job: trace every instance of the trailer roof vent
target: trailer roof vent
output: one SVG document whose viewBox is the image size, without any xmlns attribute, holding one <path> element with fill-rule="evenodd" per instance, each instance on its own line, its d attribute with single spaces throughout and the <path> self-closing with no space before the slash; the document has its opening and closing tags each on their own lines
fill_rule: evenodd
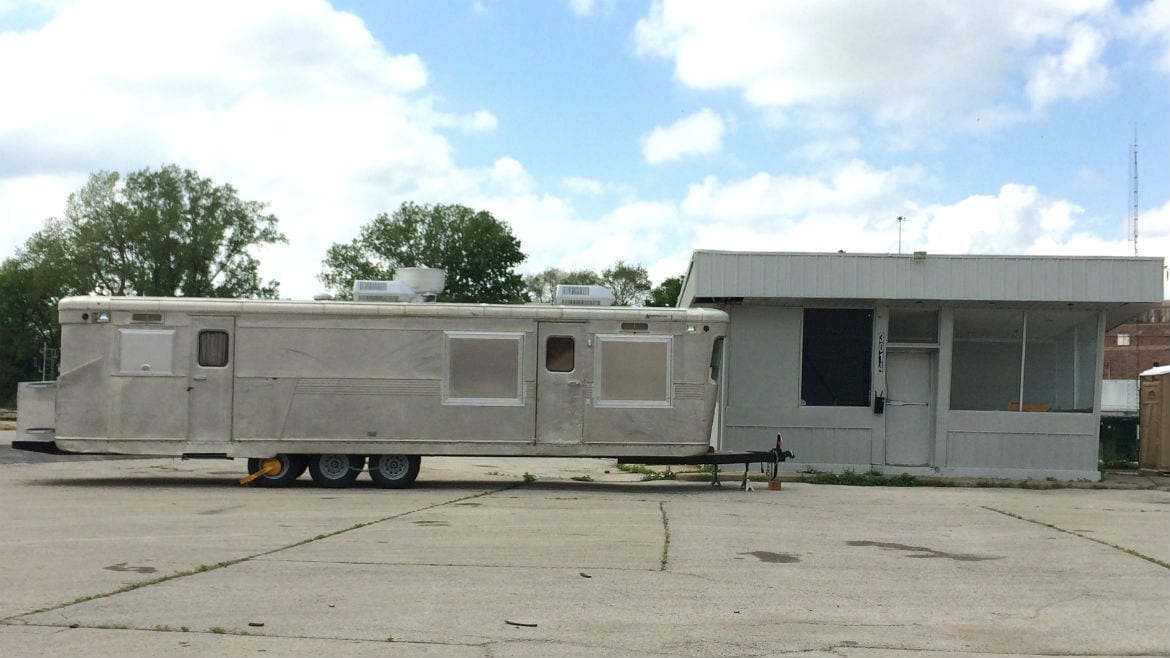
<svg viewBox="0 0 1170 658">
<path fill-rule="evenodd" d="M 596 285 L 569 285 L 561 284 L 556 287 L 553 303 L 558 305 L 579 306 L 611 306 L 615 299 L 613 293 L 605 287 Z"/>
<path fill-rule="evenodd" d="M 409 302 L 416 297 L 416 292 L 404 283 L 397 281 L 387 281 L 355 280 L 353 286 L 353 297 L 354 301 L 377 302 Z"/>
</svg>

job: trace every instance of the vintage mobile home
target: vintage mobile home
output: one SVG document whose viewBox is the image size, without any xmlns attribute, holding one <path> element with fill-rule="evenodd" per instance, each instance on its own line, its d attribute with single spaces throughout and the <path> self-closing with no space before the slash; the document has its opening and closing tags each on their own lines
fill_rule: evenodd
<svg viewBox="0 0 1170 658">
<path fill-rule="evenodd" d="M 313 301 L 279 301 L 114 297 L 70 297 L 59 302 L 63 352 L 52 420 L 40 421 L 42 436 L 22 434 L 14 447 L 79 453 L 246 458 L 261 484 L 286 485 L 308 468 L 317 485 L 337 487 L 351 484 L 368 460 L 370 476 L 384 487 L 406 486 L 417 476 L 420 455 L 454 455 L 601 457 L 677 457 L 704 453 L 709 447 L 726 313 L 713 309 L 691 309 Z"/>
</svg>

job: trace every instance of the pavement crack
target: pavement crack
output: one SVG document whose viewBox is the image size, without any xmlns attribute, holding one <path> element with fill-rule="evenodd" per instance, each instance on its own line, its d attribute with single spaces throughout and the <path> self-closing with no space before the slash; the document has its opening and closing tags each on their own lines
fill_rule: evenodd
<svg viewBox="0 0 1170 658">
<path fill-rule="evenodd" d="M 1133 549 L 1125 547 L 1100 539 L 1092 537 L 1077 531 L 1065 529 L 1058 526 L 1022 516 L 1014 513 L 987 506 L 981 506 L 983 509 L 1023 521 L 1044 527 L 1100 544 L 1149 562 L 1170 571 L 1170 563 L 1145 554 Z"/>
<path fill-rule="evenodd" d="M 0 618 L 0 625 L 7 625 L 23 617 L 55 611 L 90 601 L 107 598 L 170 581 L 232 566 L 245 562 L 277 553 L 380 523 L 420 512 L 498 493 L 520 486 L 521 483 L 513 483 L 502 487 L 467 495 L 380 518 L 366 522 L 362 522 L 335 531 L 324 533 L 281 547 L 209 565 L 200 565 L 192 569 L 179 571 L 154 578 L 133 583 L 105 592 L 83 596 L 61 603 Z"/>
<path fill-rule="evenodd" d="M 659 501 L 659 509 L 661 514 L 664 534 L 663 546 L 659 570 L 667 572 L 669 560 L 670 532 L 668 515 L 665 509 L 665 501 Z"/>
</svg>

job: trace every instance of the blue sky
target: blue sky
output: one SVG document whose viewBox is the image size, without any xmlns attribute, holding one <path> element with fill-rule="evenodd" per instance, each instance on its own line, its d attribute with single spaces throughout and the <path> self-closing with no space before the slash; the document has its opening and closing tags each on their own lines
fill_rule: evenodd
<svg viewBox="0 0 1170 658">
<path fill-rule="evenodd" d="M 902 215 L 902 249 L 942 253 L 1133 254 L 1126 232 L 1130 147 L 1136 128 L 1139 150 L 1141 256 L 1166 256 L 1170 241 L 1170 1 L 1028 0 L 956 3 L 593 1 L 322 2 L 317 0 L 169 2 L 138 0 L 0 2 L 0 161 L 0 256 L 10 256 L 46 218 L 62 214 L 67 196 L 100 168 L 124 172 L 173 162 L 237 187 L 245 198 L 269 202 L 291 244 L 261 251 L 263 275 L 281 280 L 283 296 L 305 298 L 322 289 L 315 277 L 328 244 L 351 240 L 362 224 L 408 200 L 484 207 L 512 226 L 529 258 L 523 272 L 551 267 L 600 269 L 619 259 L 645 264 L 655 282 L 684 270 L 693 249 L 896 252 Z"/>
</svg>

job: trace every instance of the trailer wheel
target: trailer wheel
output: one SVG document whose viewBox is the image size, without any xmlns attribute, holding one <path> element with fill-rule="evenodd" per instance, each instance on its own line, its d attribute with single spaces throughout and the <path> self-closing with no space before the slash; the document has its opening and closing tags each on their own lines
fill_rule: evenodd
<svg viewBox="0 0 1170 658">
<path fill-rule="evenodd" d="M 384 488 L 398 489 L 407 487 L 416 479 L 420 466 L 421 458 L 416 455 L 374 455 L 369 457 L 369 473 L 374 482 Z"/>
<path fill-rule="evenodd" d="M 316 485 L 325 488 L 344 488 L 349 486 L 353 483 L 364 468 L 365 457 L 360 455 L 332 454 L 322 454 L 309 457 L 309 472 Z"/>
<path fill-rule="evenodd" d="M 248 458 L 247 463 L 247 469 L 249 474 L 255 473 L 261 470 L 269 459 L 279 461 L 279 470 L 274 474 L 265 474 L 258 477 L 253 481 L 257 486 L 268 487 L 282 487 L 290 485 L 302 475 L 308 466 L 303 456 L 279 454 L 271 458 Z"/>
</svg>

